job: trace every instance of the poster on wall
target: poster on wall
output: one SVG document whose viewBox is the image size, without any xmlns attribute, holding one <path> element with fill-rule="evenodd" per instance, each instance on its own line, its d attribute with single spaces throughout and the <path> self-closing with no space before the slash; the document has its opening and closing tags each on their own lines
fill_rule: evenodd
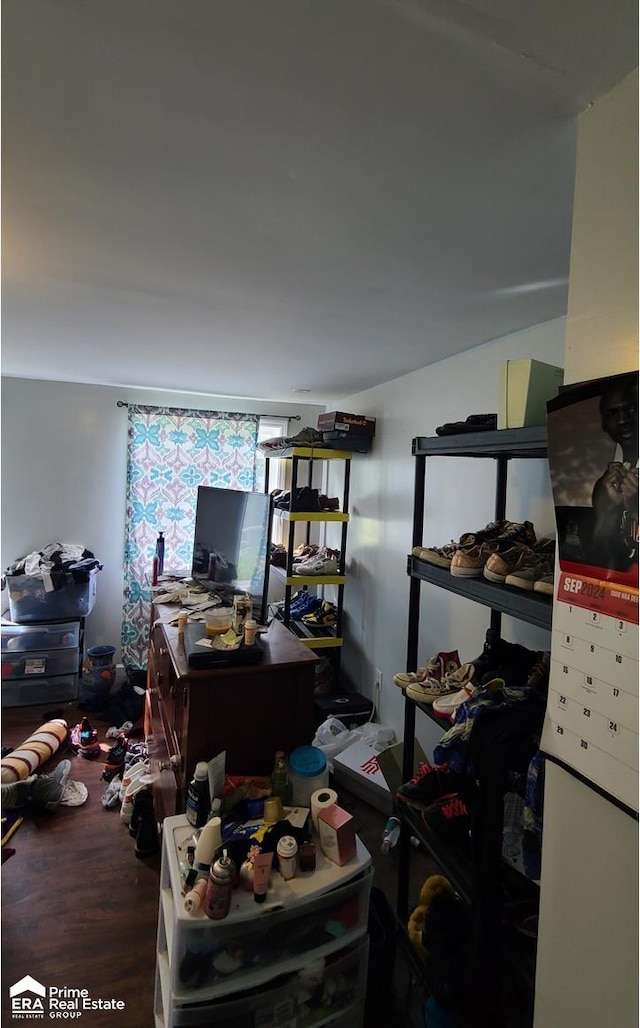
<svg viewBox="0 0 640 1028">
<path fill-rule="evenodd" d="M 541 745 L 545 755 L 573 773 L 636 818 L 638 814 L 638 376 L 636 372 L 584 383 L 566 390 L 548 404 L 548 441 L 550 472 L 557 526 L 559 573 L 553 615 L 549 695 Z"/>
</svg>

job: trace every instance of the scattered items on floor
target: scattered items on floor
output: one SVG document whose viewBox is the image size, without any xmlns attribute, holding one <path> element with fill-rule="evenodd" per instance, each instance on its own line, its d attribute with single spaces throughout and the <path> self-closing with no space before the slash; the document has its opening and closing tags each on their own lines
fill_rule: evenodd
<svg viewBox="0 0 640 1028">
<path fill-rule="evenodd" d="M 31 808 L 55 812 L 60 804 L 71 769 L 71 761 L 64 759 L 58 765 L 49 775 L 31 775 L 27 779 L 0 785 L 1 806 L 3 811 L 27 808 Z"/>
<path fill-rule="evenodd" d="M 37 769 L 54 755 L 67 738 L 67 723 L 63 718 L 50 720 L 44 724 L 25 740 L 18 748 L 14 748 L 8 756 L 3 757 L 0 761 L 0 779 L 3 784 L 23 780 L 34 774 Z"/>
<path fill-rule="evenodd" d="M 3 848 L 18 829 L 23 822 L 24 818 L 20 808 L 11 809 L 3 807 L 1 820 L 2 826 L 2 834 L 0 843 Z"/>
</svg>

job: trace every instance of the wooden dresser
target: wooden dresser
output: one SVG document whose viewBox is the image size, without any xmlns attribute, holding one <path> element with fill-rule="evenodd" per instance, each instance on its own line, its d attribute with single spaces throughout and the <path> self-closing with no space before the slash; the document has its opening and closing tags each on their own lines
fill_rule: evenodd
<svg viewBox="0 0 640 1028">
<path fill-rule="evenodd" d="M 252 666 L 196 671 L 189 668 L 177 628 L 166 623 L 176 616 L 176 608 L 158 604 L 153 607 L 146 696 L 145 731 L 154 777 L 154 803 L 158 820 L 184 811 L 187 788 L 197 761 L 210 759 L 225 750 L 227 774 L 271 774 L 277 749 L 289 753 L 298 746 L 311 743 L 314 733 L 314 667 L 319 658 L 281 623 L 274 620 L 262 638 L 264 657 L 261 663 Z"/>
</svg>

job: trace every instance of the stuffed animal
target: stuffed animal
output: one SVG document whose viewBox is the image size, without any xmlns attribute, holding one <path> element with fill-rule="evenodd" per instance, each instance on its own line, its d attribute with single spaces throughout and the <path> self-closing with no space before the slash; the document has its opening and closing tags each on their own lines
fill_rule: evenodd
<svg viewBox="0 0 640 1028">
<path fill-rule="evenodd" d="M 423 961 L 427 963 L 429 959 L 429 954 L 423 943 L 422 934 L 426 917 L 430 907 L 435 898 L 443 895 L 454 896 L 454 890 L 448 879 L 440 875 L 431 875 L 426 879 L 421 888 L 417 906 L 411 914 L 408 921 L 408 933 L 411 941 Z"/>
</svg>

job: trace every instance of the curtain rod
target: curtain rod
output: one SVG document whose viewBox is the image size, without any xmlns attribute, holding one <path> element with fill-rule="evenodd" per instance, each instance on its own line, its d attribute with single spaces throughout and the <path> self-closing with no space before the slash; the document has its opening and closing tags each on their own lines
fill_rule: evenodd
<svg viewBox="0 0 640 1028">
<path fill-rule="evenodd" d="M 302 420 L 301 415 L 286 415 L 272 414 L 270 413 L 256 414 L 252 412 L 237 412 L 240 413 L 247 413 L 252 414 L 257 417 L 268 417 L 279 418 L 287 420 L 293 420 L 298 421 Z M 118 400 L 116 404 L 117 407 L 122 408 L 128 408 L 129 404 L 130 403 Z"/>
</svg>

